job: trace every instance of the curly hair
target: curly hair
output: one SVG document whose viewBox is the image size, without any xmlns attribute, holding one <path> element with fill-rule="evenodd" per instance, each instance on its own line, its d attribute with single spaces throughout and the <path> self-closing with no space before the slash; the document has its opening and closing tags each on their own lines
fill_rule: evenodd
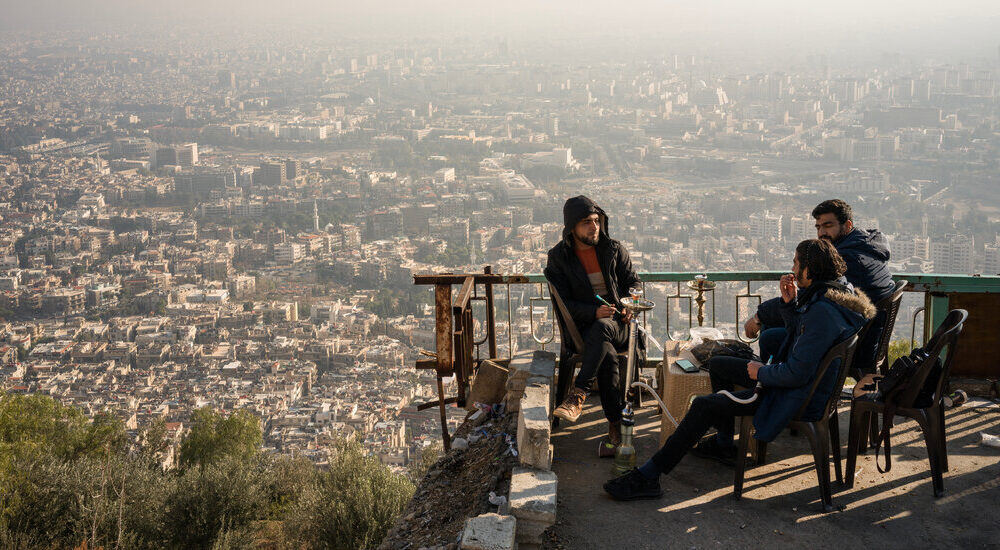
<svg viewBox="0 0 1000 550">
<path fill-rule="evenodd" d="M 844 201 L 839 199 L 830 199 L 822 202 L 814 208 L 811 214 L 814 219 L 824 214 L 830 213 L 834 214 L 836 218 L 841 225 L 853 220 L 853 214 L 851 206 Z"/>
<path fill-rule="evenodd" d="M 808 269 L 808 277 L 815 281 L 834 280 L 844 275 L 847 268 L 844 261 L 837 251 L 833 244 L 823 239 L 808 239 L 799 243 L 796 248 L 796 255 L 799 261 L 800 268 Z"/>
</svg>

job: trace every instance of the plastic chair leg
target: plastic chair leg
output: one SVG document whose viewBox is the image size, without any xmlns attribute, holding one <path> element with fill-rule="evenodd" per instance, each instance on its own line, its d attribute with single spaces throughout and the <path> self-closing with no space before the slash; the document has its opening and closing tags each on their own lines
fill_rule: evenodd
<svg viewBox="0 0 1000 550">
<path fill-rule="evenodd" d="M 943 472 L 948 472 L 949 468 L 946 443 L 946 434 L 945 413 L 943 405 L 939 403 L 937 407 L 938 411 L 940 434 L 939 442 L 940 446 L 940 462 Z"/>
<path fill-rule="evenodd" d="M 838 483 L 843 483 L 843 478 L 841 464 L 841 454 L 839 434 L 839 421 L 838 416 L 835 411 L 831 416 L 828 423 L 829 438 L 835 470 L 836 479 Z"/>
<path fill-rule="evenodd" d="M 943 473 L 941 469 L 940 458 L 940 446 L 933 424 L 932 415 L 937 414 L 926 409 L 923 409 L 915 416 L 923 434 L 928 456 L 929 467 L 931 472 L 933 493 L 935 497 L 939 497 L 943 495 Z"/>
<path fill-rule="evenodd" d="M 866 414 L 852 405 L 850 412 L 845 479 L 845 485 L 848 487 L 853 487 L 855 479 L 856 464 L 859 451 L 859 446 L 863 433 L 867 438 L 867 428 L 868 424 L 864 421 Z"/>
<path fill-rule="evenodd" d="M 822 422 L 806 423 L 805 430 L 813 452 L 814 464 L 816 469 L 822 505 L 824 512 L 829 512 L 833 511 L 830 481 L 829 452 L 828 441 L 829 435 L 826 431 L 826 423 Z"/>
<path fill-rule="evenodd" d="M 734 492 L 734 499 L 741 500 L 744 481 L 745 467 L 745 460 L 749 443 L 750 429 L 752 424 L 751 417 L 739 417 L 739 438 L 735 463 Z"/>
</svg>

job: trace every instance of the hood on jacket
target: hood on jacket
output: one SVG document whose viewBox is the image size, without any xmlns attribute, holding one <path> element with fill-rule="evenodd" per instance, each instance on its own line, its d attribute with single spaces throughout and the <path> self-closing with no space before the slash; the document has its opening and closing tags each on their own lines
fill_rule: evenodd
<svg viewBox="0 0 1000 550">
<path fill-rule="evenodd" d="M 595 202 L 586 196 L 581 195 L 567 199 L 563 208 L 564 220 L 563 241 L 568 245 L 573 246 L 572 232 L 578 222 L 582 219 L 594 213 L 598 214 L 600 218 L 600 236 L 602 240 L 609 238 L 608 229 L 608 218 L 604 210 L 599 207 Z"/>
<path fill-rule="evenodd" d="M 832 302 L 860 315 L 866 320 L 873 318 L 877 311 L 875 306 L 864 292 L 859 289 L 852 286 L 848 285 L 847 289 L 843 291 L 831 288 L 826 291 L 825 297 Z"/>
<path fill-rule="evenodd" d="M 883 262 L 887 262 L 890 257 L 890 251 L 888 241 L 884 234 L 876 229 L 869 229 L 867 230 L 856 228 L 833 244 L 839 251 L 844 250 L 853 250 L 866 255 Z"/>
</svg>

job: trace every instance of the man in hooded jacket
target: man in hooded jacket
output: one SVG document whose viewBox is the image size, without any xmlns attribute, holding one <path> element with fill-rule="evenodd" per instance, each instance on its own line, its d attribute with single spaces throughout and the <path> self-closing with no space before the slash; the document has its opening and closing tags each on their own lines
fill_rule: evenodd
<svg viewBox="0 0 1000 550">
<path fill-rule="evenodd" d="M 620 444 L 620 424 L 623 402 L 619 387 L 617 350 L 626 346 L 628 335 L 627 316 L 612 304 L 620 304 L 621 298 L 628 296 L 630 289 L 640 287 L 640 281 L 634 270 L 628 253 L 621 243 L 608 236 L 608 215 L 593 201 L 583 195 L 567 199 L 563 209 L 565 225 L 561 241 L 550 250 L 544 272 L 546 278 L 562 298 L 571 319 L 558 318 L 561 324 L 571 322 L 578 328 L 583 340 L 584 350 L 576 350 L 569 338 L 562 338 L 560 358 L 565 361 L 576 352 L 582 354 L 582 365 L 573 387 L 566 391 L 569 381 L 560 379 L 556 398 L 563 401 L 553 415 L 573 423 L 579 418 L 592 382 L 597 377 L 603 411 L 609 422 L 609 446 L 601 445 L 601 456 L 612 456 L 614 447 Z"/>
<path fill-rule="evenodd" d="M 844 277 L 846 266 L 834 247 L 826 240 L 815 239 L 803 241 L 797 245 L 792 274 L 782 276 L 779 311 L 787 333 L 771 364 L 728 358 L 740 363 L 749 379 L 762 385 L 758 398 L 750 403 L 739 403 L 720 393 L 697 397 L 678 427 L 654 456 L 642 466 L 606 483 L 603 488 L 616 500 L 631 500 L 641 498 L 657 498 L 662 495 L 658 476 L 670 472 L 713 425 L 720 434 L 727 434 L 731 446 L 735 416 L 753 416 L 756 440 L 771 442 L 789 422 L 808 397 L 821 360 L 832 347 L 855 334 L 875 312 L 875 308 L 863 292 L 855 290 Z M 831 394 L 837 390 L 839 359 L 826 372 L 803 413 L 803 420 L 818 420 Z M 741 399 L 748 399 L 756 390 L 744 390 L 734 395 Z"/>
<path fill-rule="evenodd" d="M 845 276 L 848 282 L 866 294 L 874 304 L 893 293 L 895 286 L 888 265 L 890 254 L 889 245 L 885 235 L 876 229 L 863 230 L 854 226 L 852 208 L 844 201 L 839 199 L 825 200 L 815 207 L 811 214 L 816 221 L 817 238 L 833 243 L 846 265 Z M 785 335 L 780 310 L 780 298 L 775 298 L 761 303 L 755 315 L 745 323 L 745 334 L 751 338 L 760 334 L 761 357 L 766 358 L 773 354 Z M 885 312 L 878 312 L 864 341 L 859 342 L 853 366 L 865 372 L 873 372 L 875 358 L 882 330 L 887 320 Z"/>
</svg>

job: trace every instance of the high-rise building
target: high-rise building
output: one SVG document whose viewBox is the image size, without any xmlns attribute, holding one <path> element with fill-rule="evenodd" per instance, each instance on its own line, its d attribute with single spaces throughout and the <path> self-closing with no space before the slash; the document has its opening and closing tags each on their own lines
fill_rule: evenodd
<svg viewBox="0 0 1000 550">
<path fill-rule="evenodd" d="M 236 81 L 236 77 L 235 73 L 230 71 L 222 70 L 217 73 L 218 83 L 218 87 L 225 89 L 235 89 L 237 86 Z"/>
<path fill-rule="evenodd" d="M 293 180 L 302 175 L 301 165 L 300 161 L 291 159 L 284 160 L 285 168 L 285 177 L 289 180 Z"/>
<path fill-rule="evenodd" d="M 942 238 L 935 238 L 930 240 L 930 254 L 935 273 L 974 274 L 974 238 L 962 235 L 947 235 Z"/>
<path fill-rule="evenodd" d="M 151 155 L 151 166 L 155 169 L 163 166 L 178 165 L 178 159 L 177 150 L 172 147 L 157 147 Z"/>
<path fill-rule="evenodd" d="M 260 162 L 260 180 L 257 185 L 268 186 L 279 186 L 283 184 L 287 178 L 286 173 L 287 166 L 284 162 L 278 161 L 272 162 Z"/>
<path fill-rule="evenodd" d="M 930 260 L 930 240 L 927 236 L 911 235 L 894 235 L 890 237 L 890 247 L 892 257 L 901 261 L 914 257 L 926 260 Z"/>
<path fill-rule="evenodd" d="M 559 118 L 555 116 L 551 116 L 546 119 L 546 133 L 551 137 L 555 137 L 559 135 Z"/>
<path fill-rule="evenodd" d="M 177 162 L 179 165 L 188 167 L 196 165 L 198 162 L 198 143 L 187 143 L 177 148 Z"/>
<path fill-rule="evenodd" d="M 1000 275 L 1000 238 L 991 243 L 987 243 L 985 246 L 985 254 L 984 275 Z"/>
<path fill-rule="evenodd" d="M 761 213 L 754 213 L 749 216 L 751 238 L 774 241 L 780 241 L 782 237 L 782 226 L 783 216 L 779 214 L 772 214 L 768 211 Z"/>
<path fill-rule="evenodd" d="M 815 219 L 808 215 L 803 216 L 794 216 L 790 218 L 790 225 L 788 239 L 793 243 L 797 243 L 803 240 L 816 238 Z"/>
</svg>

